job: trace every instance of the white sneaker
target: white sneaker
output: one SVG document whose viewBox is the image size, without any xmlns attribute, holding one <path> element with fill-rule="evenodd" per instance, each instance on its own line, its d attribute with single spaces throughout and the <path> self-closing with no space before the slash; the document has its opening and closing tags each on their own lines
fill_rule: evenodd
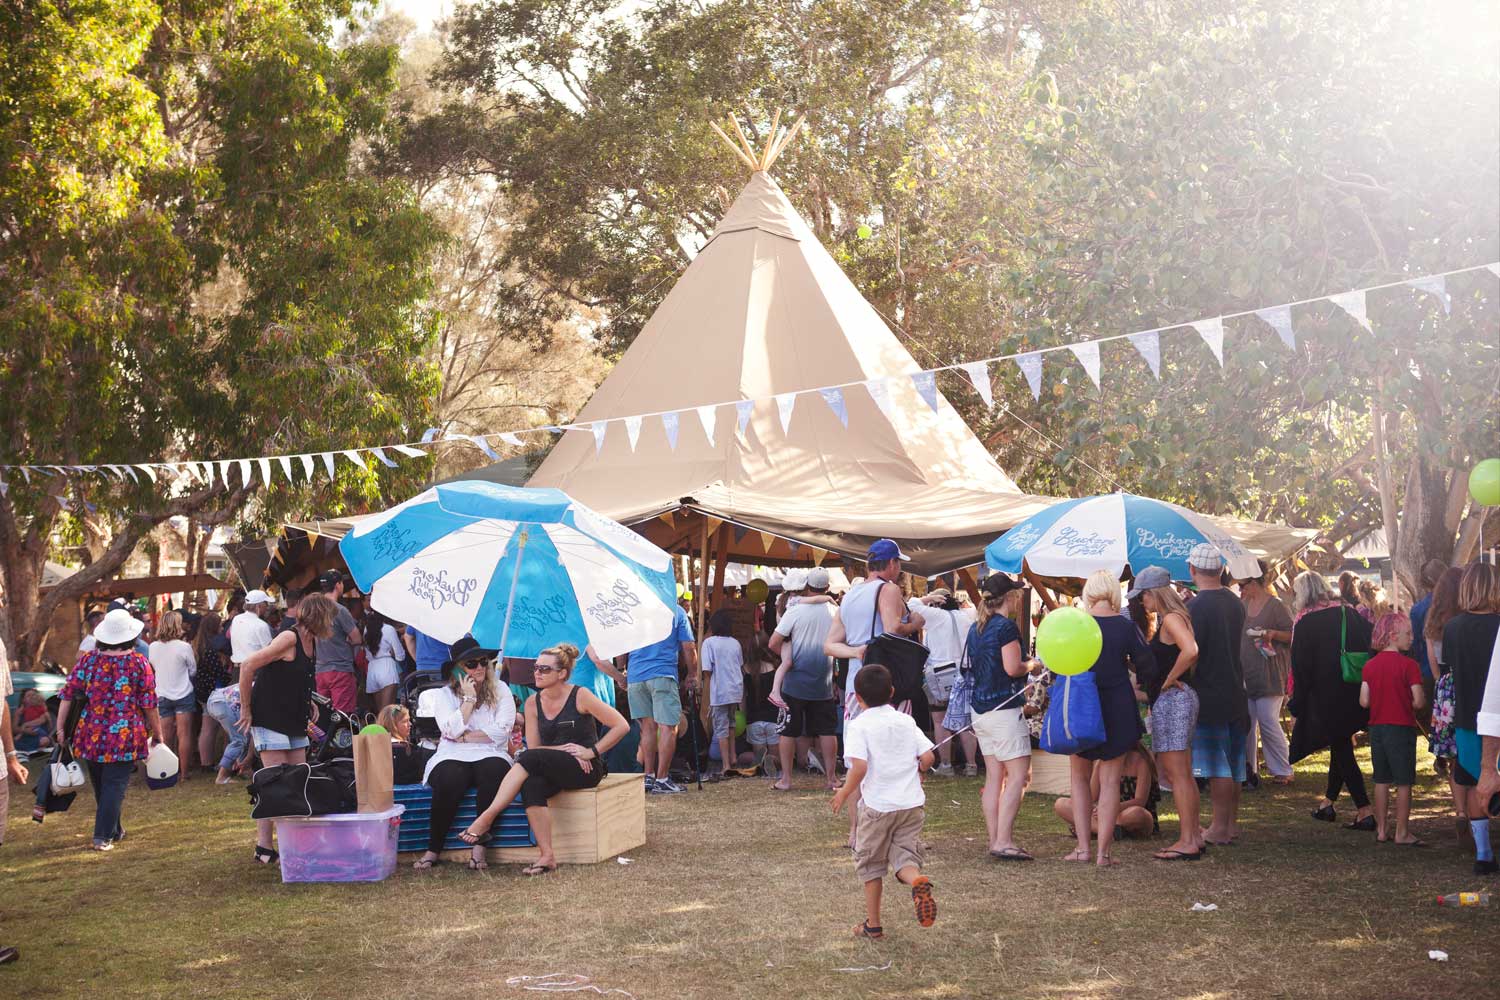
<svg viewBox="0 0 1500 1000">
<path fill-rule="evenodd" d="M 809 751 L 808 756 L 807 768 L 809 772 L 821 775 L 825 774 L 824 768 L 821 762 L 814 752 Z"/>
<path fill-rule="evenodd" d="M 977 765 L 973 764 L 970 764 L 965 767 L 964 772 L 964 777 L 977 777 L 978 773 Z"/>
<path fill-rule="evenodd" d="M 937 765 L 934 769 L 934 773 L 939 776 L 944 777 L 951 777 L 955 774 L 952 765 L 947 763 Z"/>
</svg>

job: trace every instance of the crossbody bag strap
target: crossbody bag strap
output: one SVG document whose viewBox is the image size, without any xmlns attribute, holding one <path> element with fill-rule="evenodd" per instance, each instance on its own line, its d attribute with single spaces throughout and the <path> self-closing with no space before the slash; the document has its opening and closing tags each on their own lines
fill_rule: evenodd
<svg viewBox="0 0 1500 1000">
<path fill-rule="evenodd" d="M 1347 635 L 1347 606 L 1342 604 L 1340 605 L 1341 616 L 1341 627 L 1340 650 L 1341 657 L 1347 652 L 1346 633 Z"/>
<path fill-rule="evenodd" d="M 873 610 L 870 628 L 870 641 L 876 638 L 875 628 L 877 623 L 880 619 L 880 596 L 886 581 L 882 581 L 877 587 L 876 596 L 873 603 Z"/>
</svg>

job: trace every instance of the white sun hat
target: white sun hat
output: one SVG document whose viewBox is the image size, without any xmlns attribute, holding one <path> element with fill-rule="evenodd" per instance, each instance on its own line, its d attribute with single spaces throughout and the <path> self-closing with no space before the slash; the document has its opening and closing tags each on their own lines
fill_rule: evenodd
<svg viewBox="0 0 1500 1000">
<path fill-rule="evenodd" d="M 115 645 L 132 641 L 139 636 L 144 627 L 144 623 L 136 618 L 128 611 L 122 608 L 109 611 L 95 629 L 93 635 L 98 643 L 106 645 Z"/>
</svg>

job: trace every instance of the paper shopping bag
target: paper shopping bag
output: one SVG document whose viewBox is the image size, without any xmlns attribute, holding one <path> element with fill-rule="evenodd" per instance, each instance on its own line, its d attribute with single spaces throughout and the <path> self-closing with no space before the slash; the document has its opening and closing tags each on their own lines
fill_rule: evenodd
<svg viewBox="0 0 1500 1000">
<path fill-rule="evenodd" d="M 393 790 L 393 761 L 391 736 L 385 733 L 355 735 L 353 743 L 358 813 L 381 812 L 390 808 L 394 805 Z"/>
</svg>

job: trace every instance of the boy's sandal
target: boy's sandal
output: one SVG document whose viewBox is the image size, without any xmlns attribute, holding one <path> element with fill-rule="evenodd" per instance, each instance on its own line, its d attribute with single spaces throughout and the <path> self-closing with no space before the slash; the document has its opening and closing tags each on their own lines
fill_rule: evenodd
<svg viewBox="0 0 1500 1000">
<path fill-rule="evenodd" d="M 268 865 L 279 861 L 279 854 L 276 850 L 256 845 L 254 855 L 254 860 L 259 863 Z"/>
<path fill-rule="evenodd" d="M 1202 852 L 1188 852 L 1172 849 L 1166 849 L 1153 854 L 1154 859 L 1166 862 L 1189 861 L 1201 860 Z"/>
<path fill-rule="evenodd" d="M 856 937 L 871 940 L 878 940 L 883 939 L 883 928 L 879 926 L 872 927 L 865 921 L 855 927 L 854 933 Z"/>
<path fill-rule="evenodd" d="M 557 867 L 555 863 L 551 865 L 543 865 L 539 863 L 535 863 L 522 869 L 521 874 L 530 877 L 534 877 L 544 875 L 556 871 Z"/>
<path fill-rule="evenodd" d="M 1022 849 L 1013 846 L 997 851 L 989 850 L 989 856 L 998 861 L 1014 861 L 1018 862 L 1033 861 L 1035 857 Z"/>
</svg>

